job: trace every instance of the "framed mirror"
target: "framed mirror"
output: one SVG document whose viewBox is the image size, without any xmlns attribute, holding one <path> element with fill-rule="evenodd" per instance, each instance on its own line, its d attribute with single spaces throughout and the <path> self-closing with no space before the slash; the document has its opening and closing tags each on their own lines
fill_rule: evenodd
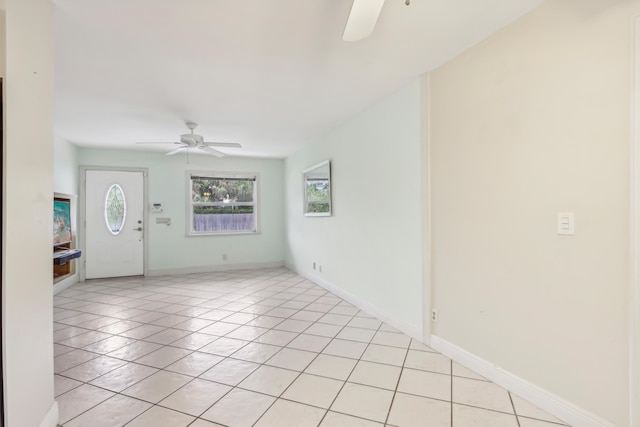
<svg viewBox="0 0 640 427">
<path fill-rule="evenodd" d="M 330 162 L 327 160 L 303 170 L 303 180 L 304 216 L 331 216 L 331 185 Z"/>
</svg>

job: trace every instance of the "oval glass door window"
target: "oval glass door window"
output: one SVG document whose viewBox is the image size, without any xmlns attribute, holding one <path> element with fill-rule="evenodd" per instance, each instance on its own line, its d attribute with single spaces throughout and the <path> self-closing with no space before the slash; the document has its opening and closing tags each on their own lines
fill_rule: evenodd
<svg viewBox="0 0 640 427">
<path fill-rule="evenodd" d="M 126 202 L 124 193 L 121 187 L 117 184 L 113 184 L 107 192 L 105 203 L 105 221 L 110 233 L 117 236 L 121 231 L 124 225 L 126 216 Z"/>
</svg>

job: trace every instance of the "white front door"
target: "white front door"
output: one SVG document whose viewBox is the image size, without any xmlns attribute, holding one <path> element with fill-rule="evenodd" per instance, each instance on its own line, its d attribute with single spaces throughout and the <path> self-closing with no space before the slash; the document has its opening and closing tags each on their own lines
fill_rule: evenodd
<svg viewBox="0 0 640 427">
<path fill-rule="evenodd" d="M 86 185 L 85 190 L 86 233 L 85 256 L 86 265 L 85 272 L 87 279 L 140 275 L 144 274 L 144 243 L 143 239 L 144 197 L 144 172 L 87 170 L 85 178 Z"/>
</svg>

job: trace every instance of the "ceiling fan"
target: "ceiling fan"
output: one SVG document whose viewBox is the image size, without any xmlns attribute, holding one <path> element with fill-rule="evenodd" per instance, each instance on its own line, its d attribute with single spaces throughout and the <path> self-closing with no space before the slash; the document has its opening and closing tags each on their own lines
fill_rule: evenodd
<svg viewBox="0 0 640 427">
<path fill-rule="evenodd" d="M 353 0 L 353 2 L 349 17 L 347 21 L 343 35 L 343 40 L 349 42 L 358 41 L 368 37 L 372 34 L 385 0 Z M 405 5 L 409 5 L 411 0 L 404 0 Z"/>
<path fill-rule="evenodd" d="M 166 155 L 174 155 L 184 150 L 194 149 L 197 149 L 204 153 L 220 157 L 225 157 L 224 153 L 211 147 L 230 148 L 241 148 L 241 145 L 237 143 L 211 142 L 205 142 L 203 136 L 194 133 L 194 131 L 198 126 L 198 124 L 193 122 L 185 122 L 186 126 L 190 129 L 190 133 L 180 135 L 180 142 L 137 142 L 137 144 L 173 144 L 178 145 L 178 147 L 166 153 Z"/>
</svg>

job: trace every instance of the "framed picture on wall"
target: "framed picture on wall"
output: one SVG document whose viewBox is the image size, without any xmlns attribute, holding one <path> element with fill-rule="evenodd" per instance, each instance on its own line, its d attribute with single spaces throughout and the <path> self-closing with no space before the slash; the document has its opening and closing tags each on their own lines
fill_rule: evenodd
<svg viewBox="0 0 640 427">
<path fill-rule="evenodd" d="M 305 216 L 331 216 L 332 212 L 331 193 L 331 177 L 330 162 L 326 160 L 310 167 L 303 171 L 303 194 L 304 204 L 303 211 Z"/>
</svg>

